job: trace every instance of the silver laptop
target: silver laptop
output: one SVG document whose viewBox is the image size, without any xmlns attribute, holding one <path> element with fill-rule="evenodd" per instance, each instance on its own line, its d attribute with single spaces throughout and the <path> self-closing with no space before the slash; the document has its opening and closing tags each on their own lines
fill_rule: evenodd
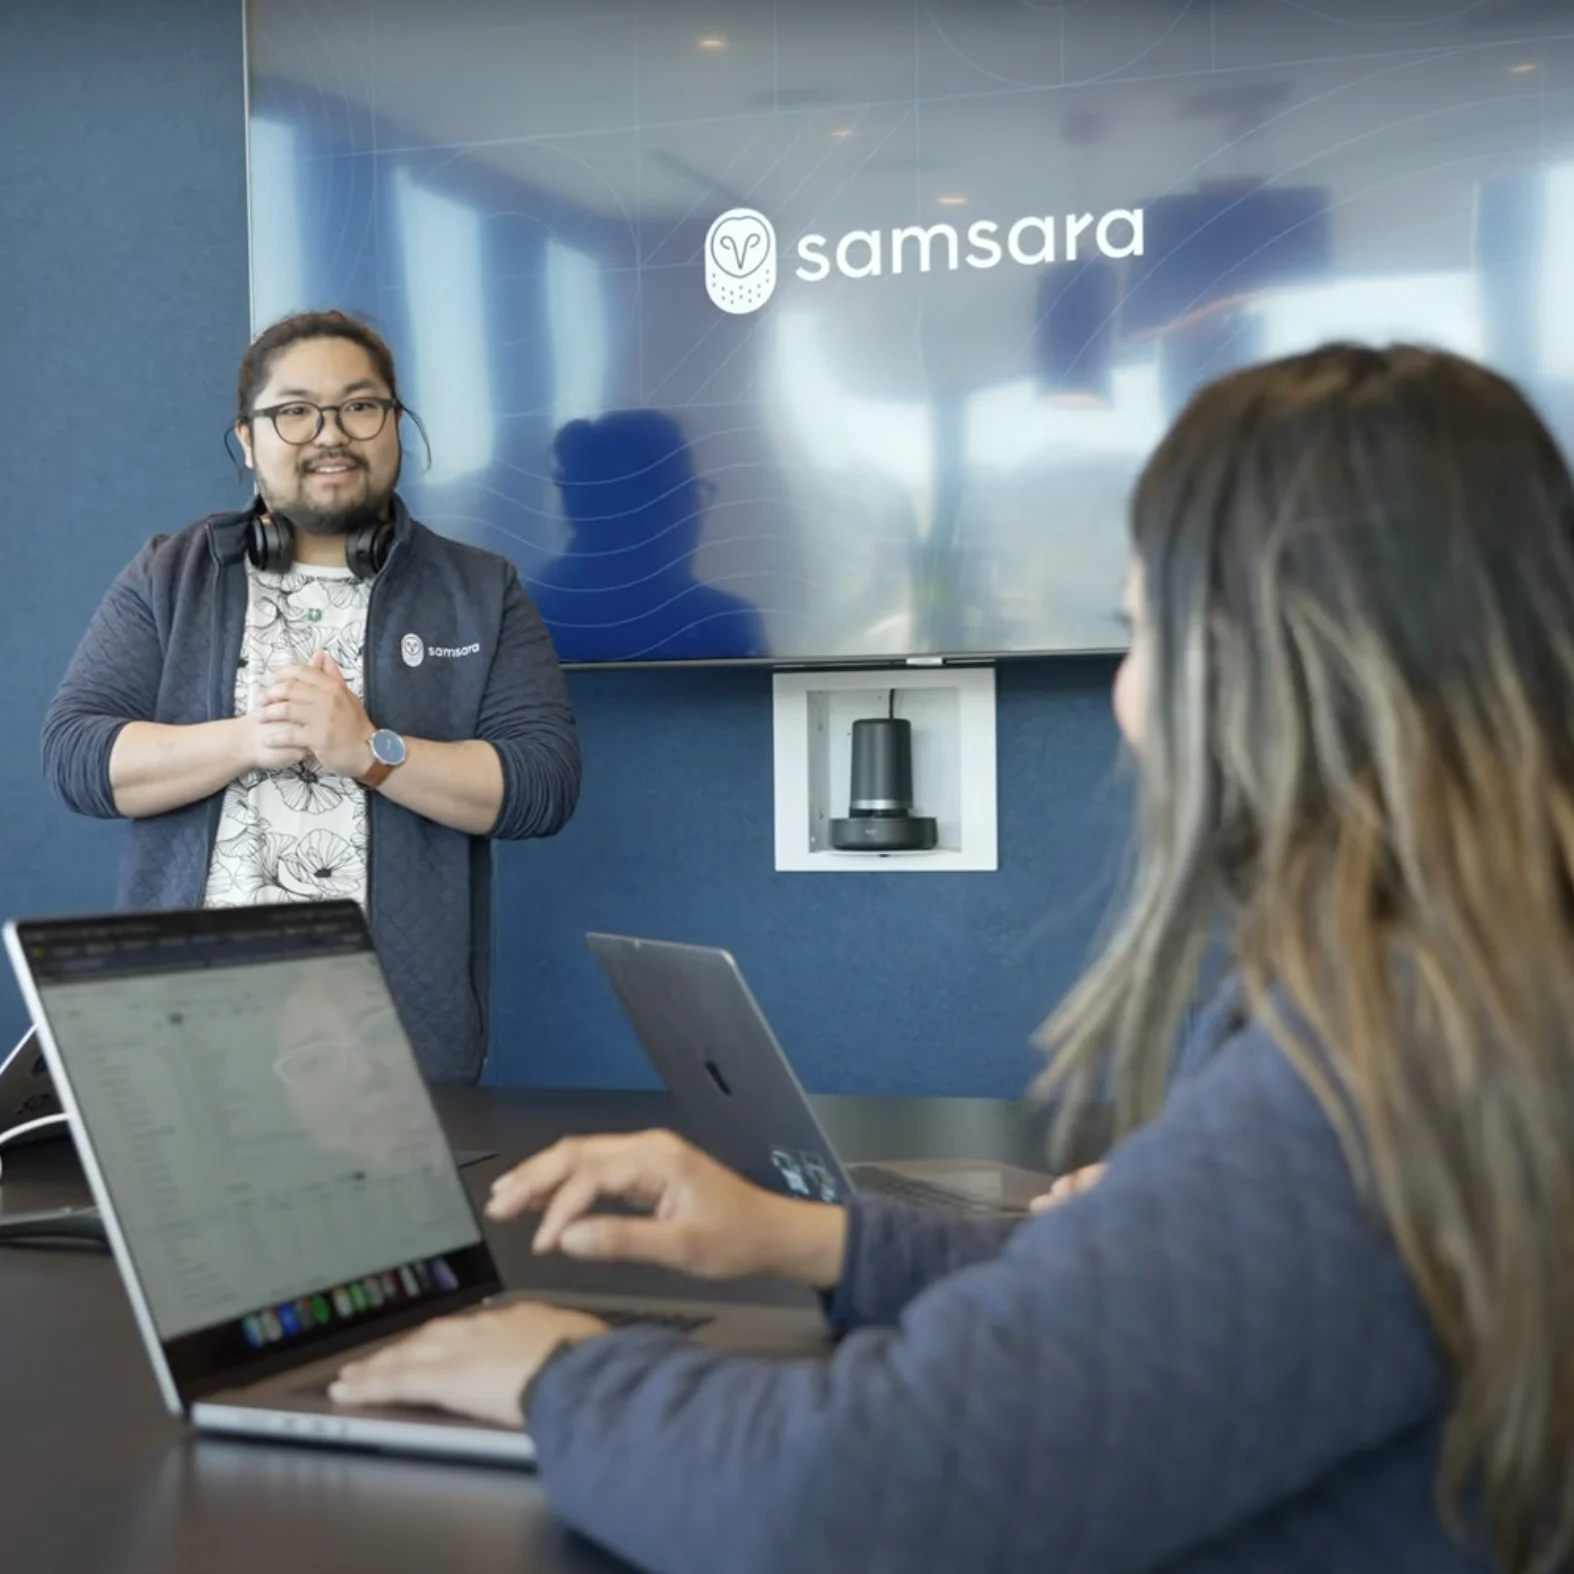
<svg viewBox="0 0 1574 1574">
<path fill-rule="evenodd" d="M 794 1196 L 839 1203 L 857 1190 L 974 1214 L 1014 1217 L 1027 1213 L 1029 1201 L 1053 1185 L 1051 1174 L 986 1160 L 913 1160 L 875 1164 L 844 1163 L 834 1150 L 775 1035 L 731 954 L 721 949 L 592 932 L 586 938 L 653 1065 L 675 1099 L 686 1134 L 716 1158 L 760 1185 Z"/>
<path fill-rule="evenodd" d="M 225 1433 L 481 1459 L 530 1461 L 533 1449 L 522 1433 L 413 1408 L 345 1409 L 328 1401 L 325 1387 L 346 1359 L 428 1320 L 498 1299 L 500 1279 L 396 1010 L 358 905 L 327 903 L 9 923 L 5 939 L 167 1407 L 199 1428 Z M 667 1322 L 705 1343 L 785 1355 L 824 1347 L 825 1331 L 812 1310 L 572 1295 L 551 1297 L 621 1322 Z"/>
</svg>

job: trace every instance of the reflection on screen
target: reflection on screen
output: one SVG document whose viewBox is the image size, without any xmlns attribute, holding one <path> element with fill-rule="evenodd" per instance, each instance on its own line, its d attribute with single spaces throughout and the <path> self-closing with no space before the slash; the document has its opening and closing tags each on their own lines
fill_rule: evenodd
<svg viewBox="0 0 1574 1574">
<path fill-rule="evenodd" d="M 371 314 L 400 357 L 402 389 L 430 425 L 432 465 L 407 464 L 400 485 L 413 512 L 438 531 L 509 556 L 568 661 L 848 660 L 1115 648 L 1130 488 L 1160 435 L 1203 381 L 1328 338 L 1418 338 L 1477 356 L 1522 384 L 1566 449 L 1574 443 L 1574 41 L 1559 0 L 1286 0 L 1282 3 L 812 0 L 577 0 L 378 0 L 251 0 L 246 9 L 255 329 L 277 304 L 333 303 Z"/>
<path fill-rule="evenodd" d="M 361 953 L 208 971 L 45 983 L 39 989 L 158 1333 L 166 1341 L 358 1276 L 476 1242 L 481 1235 L 374 956 Z"/>
</svg>

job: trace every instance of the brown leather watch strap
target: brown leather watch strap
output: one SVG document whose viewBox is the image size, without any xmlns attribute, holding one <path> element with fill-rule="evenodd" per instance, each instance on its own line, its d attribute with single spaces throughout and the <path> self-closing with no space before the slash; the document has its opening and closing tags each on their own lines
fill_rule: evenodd
<svg viewBox="0 0 1574 1574">
<path fill-rule="evenodd" d="M 356 779 L 358 783 L 369 789 L 376 789 L 391 773 L 393 768 L 390 764 L 374 758 L 373 764 L 368 771 Z"/>
</svg>

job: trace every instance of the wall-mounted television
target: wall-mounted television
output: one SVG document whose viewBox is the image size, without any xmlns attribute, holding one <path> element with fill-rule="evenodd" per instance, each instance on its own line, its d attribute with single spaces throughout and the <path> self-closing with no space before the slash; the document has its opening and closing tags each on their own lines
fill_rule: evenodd
<svg viewBox="0 0 1574 1574">
<path fill-rule="evenodd" d="M 428 525 L 512 558 L 570 663 L 848 663 L 1113 650 L 1130 482 L 1165 426 L 1199 381 L 1248 361 L 1336 337 L 1425 339 L 1484 358 L 1524 382 L 1566 440 L 1574 420 L 1574 114 L 1566 7 L 1523 0 L 1463 7 L 1422 0 L 1143 0 L 1046 6 L 1008 0 L 446 0 L 247 0 L 252 306 L 256 327 L 294 309 L 338 305 L 369 316 L 399 353 L 405 397 L 431 434 L 431 463 L 408 441 L 403 494 Z"/>
</svg>

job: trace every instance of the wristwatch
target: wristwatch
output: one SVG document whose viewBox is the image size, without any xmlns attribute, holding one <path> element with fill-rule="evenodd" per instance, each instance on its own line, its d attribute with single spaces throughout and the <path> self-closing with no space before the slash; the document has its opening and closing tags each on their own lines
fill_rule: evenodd
<svg viewBox="0 0 1574 1574">
<path fill-rule="evenodd" d="M 380 786 L 393 770 L 404 763 L 407 757 L 406 743 L 399 734 L 389 729 L 381 728 L 374 732 L 369 741 L 373 762 L 369 769 L 356 780 L 370 790 Z"/>
</svg>

